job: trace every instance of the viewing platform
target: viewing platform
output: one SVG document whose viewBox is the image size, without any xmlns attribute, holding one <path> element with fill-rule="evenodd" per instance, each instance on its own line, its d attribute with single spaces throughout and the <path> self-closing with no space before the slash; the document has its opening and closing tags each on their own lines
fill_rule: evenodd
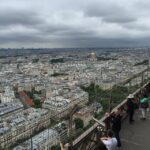
<svg viewBox="0 0 150 150">
<path fill-rule="evenodd" d="M 146 120 L 141 120 L 140 118 L 141 112 L 135 112 L 134 119 L 135 120 L 133 124 L 129 124 L 128 119 L 128 118 L 123 121 L 122 126 L 121 134 L 120 135 L 122 143 L 122 148 L 121 146 L 120 150 L 149 150 L 150 148 L 150 116 L 150 112 L 147 112 L 147 116 Z"/>
<path fill-rule="evenodd" d="M 141 120 L 141 111 L 138 109 L 135 111 L 134 118 L 135 121 L 131 124 L 130 125 L 127 113 L 127 99 L 123 101 L 117 106 L 113 109 L 111 113 L 116 110 L 120 110 L 123 114 L 122 127 L 120 134 L 121 141 L 123 146 L 119 149 L 122 150 L 149 150 L 150 148 L 150 142 L 149 138 L 150 134 L 150 111 L 147 111 L 146 118 L 146 120 Z M 94 125 L 87 130 L 71 143 L 65 145 L 65 150 L 103 150 L 103 148 L 98 148 L 97 140 L 98 142 L 102 136 L 105 135 L 106 131 L 111 128 L 110 118 L 106 116 L 104 116 L 101 120 L 97 121 Z M 136 91 L 133 94 L 135 99 L 139 100 L 141 97 L 143 93 L 150 95 L 150 82 L 148 82 L 148 83 L 144 85 Z"/>
</svg>

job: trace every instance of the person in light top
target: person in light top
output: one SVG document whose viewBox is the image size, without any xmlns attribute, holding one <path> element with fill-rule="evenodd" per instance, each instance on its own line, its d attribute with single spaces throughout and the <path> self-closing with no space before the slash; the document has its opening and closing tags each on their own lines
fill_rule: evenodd
<svg viewBox="0 0 150 150">
<path fill-rule="evenodd" d="M 64 150 L 64 146 L 62 142 L 60 142 L 60 149 L 63 150 Z"/>
<path fill-rule="evenodd" d="M 139 102 L 141 113 L 142 114 L 141 119 L 145 120 L 146 118 L 146 111 L 149 107 L 149 99 L 147 95 L 145 94 L 144 94 L 143 98 L 140 99 Z"/>
<path fill-rule="evenodd" d="M 113 138 L 113 131 L 112 130 L 108 130 L 107 132 L 107 136 L 106 137 L 102 137 L 101 140 L 105 146 L 106 146 L 107 150 L 117 150 L 117 140 L 114 136 Z"/>
</svg>

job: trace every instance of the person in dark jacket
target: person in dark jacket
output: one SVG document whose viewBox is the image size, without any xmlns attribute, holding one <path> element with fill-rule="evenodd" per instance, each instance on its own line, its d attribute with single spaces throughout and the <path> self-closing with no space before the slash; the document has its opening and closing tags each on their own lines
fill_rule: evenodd
<svg viewBox="0 0 150 150">
<path fill-rule="evenodd" d="M 134 120 L 133 119 L 134 112 L 136 108 L 135 106 L 134 97 L 131 93 L 128 97 L 127 104 L 127 112 L 129 115 L 129 122 L 130 124 L 133 123 Z"/>
<path fill-rule="evenodd" d="M 121 142 L 119 132 L 120 134 L 121 126 L 121 117 L 122 119 L 121 112 L 118 110 L 115 111 L 111 114 L 110 115 L 111 119 L 110 117 L 112 125 L 112 130 L 114 133 L 115 138 L 116 136 L 117 142 L 117 146 L 120 147 L 121 147 Z"/>
</svg>

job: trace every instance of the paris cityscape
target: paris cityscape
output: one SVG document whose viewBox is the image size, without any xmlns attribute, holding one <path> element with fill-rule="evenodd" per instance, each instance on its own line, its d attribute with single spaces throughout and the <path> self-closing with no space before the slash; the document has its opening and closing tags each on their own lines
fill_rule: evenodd
<svg viewBox="0 0 150 150">
<path fill-rule="evenodd" d="M 24 54 L 18 50 L 11 49 L 11 54 L 2 55 L 5 50 L 1 50 L 0 67 L 0 118 L 1 116 L 0 130 L 1 148 L 11 147 L 15 150 L 22 149 L 30 149 L 32 144 L 33 149 L 44 149 L 44 147 L 50 148 L 59 144 L 60 139 L 66 140 L 70 133 L 70 127 L 69 115 L 71 116 L 72 122 L 72 134 L 76 132 L 87 128 L 92 125 L 92 116 L 95 115 L 99 118 L 108 108 L 105 105 L 109 103 L 109 99 L 103 99 L 103 94 L 114 87 L 114 85 L 118 85 L 135 75 L 147 69 L 149 65 L 149 53 L 148 48 L 123 49 L 98 49 L 93 50 L 90 49 L 84 50 L 61 49 L 60 53 L 53 50 L 47 50 L 42 54 L 43 50 L 28 50 L 28 54 Z M 132 86 L 140 85 L 141 81 L 141 77 L 139 77 L 131 81 Z M 145 80 L 150 77 L 149 70 L 145 75 Z M 127 84 L 122 90 L 127 90 L 131 85 Z M 75 106 L 78 106 L 77 111 L 71 113 Z M 92 94 L 87 90 L 89 87 L 92 92 Z M 126 97 L 118 97 L 122 99 Z M 108 101 L 105 103 L 102 101 Z"/>
<path fill-rule="evenodd" d="M 150 145 L 149 141 L 150 111 L 150 19 L 150 2 L 146 0 L 72 0 L 1 0 L 0 3 L 0 150 L 149 150 Z"/>
</svg>

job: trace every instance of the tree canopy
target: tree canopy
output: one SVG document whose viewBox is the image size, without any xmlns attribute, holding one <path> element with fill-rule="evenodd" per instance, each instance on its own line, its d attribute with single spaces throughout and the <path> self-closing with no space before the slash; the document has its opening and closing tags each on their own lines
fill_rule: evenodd
<svg viewBox="0 0 150 150">
<path fill-rule="evenodd" d="M 84 125 L 83 120 L 79 118 L 75 118 L 74 123 L 75 121 L 75 127 L 76 131 L 78 129 L 83 129 Z"/>
</svg>

